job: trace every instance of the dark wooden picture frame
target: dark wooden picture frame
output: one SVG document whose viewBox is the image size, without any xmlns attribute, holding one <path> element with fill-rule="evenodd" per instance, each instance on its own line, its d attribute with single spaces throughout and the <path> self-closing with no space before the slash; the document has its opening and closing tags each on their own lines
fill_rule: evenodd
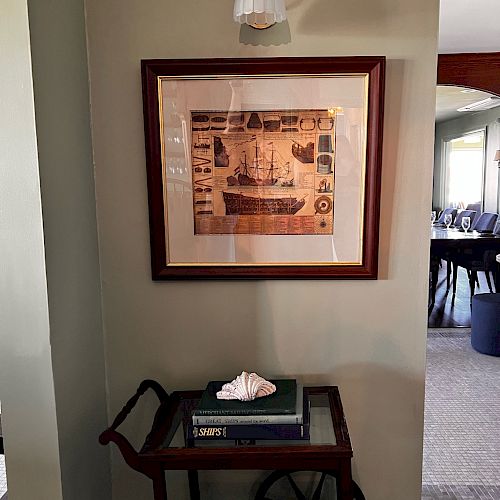
<svg viewBox="0 0 500 500">
<path fill-rule="evenodd" d="M 379 221 L 381 178 L 383 117 L 385 78 L 385 57 L 381 56 L 357 57 L 279 58 L 156 60 L 142 60 L 142 73 L 145 139 L 149 207 L 152 276 L 154 280 L 189 279 L 376 279 L 378 267 Z M 307 76 L 368 75 L 366 147 L 365 155 L 363 221 L 361 229 L 362 239 L 362 262 L 354 264 L 271 264 L 261 265 L 205 264 L 167 265 L 166 230 L 162 161 L 162 142 L 160 122 L 159 83 L 162 77 L 211 76 L 237 75 L 241 77 L 284 75 L 291 76 L 299 74 Z"/>
</svg>

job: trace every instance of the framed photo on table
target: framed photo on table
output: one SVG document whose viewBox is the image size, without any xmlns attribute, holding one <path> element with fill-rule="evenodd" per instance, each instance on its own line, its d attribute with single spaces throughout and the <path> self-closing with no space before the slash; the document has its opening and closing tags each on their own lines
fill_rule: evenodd
<svg viewBox="0 0 500 500">
<path fill-rule="evenodd" d="M 377 272 L 385 57 L 336 57 L 324 58 L 201 59 L 193 60 L 142 60 L 142 72 L 150 225 L 152 272 L 154 280 L 202 278 L 211 279 L 278 278 L 301 279 L 376 279 Z"/>
</svg>

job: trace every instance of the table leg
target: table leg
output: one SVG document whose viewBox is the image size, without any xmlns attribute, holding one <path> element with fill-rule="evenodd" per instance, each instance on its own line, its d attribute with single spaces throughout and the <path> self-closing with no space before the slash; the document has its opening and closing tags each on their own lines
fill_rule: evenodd
<svg viewBox="0 0 500 500">
<path fill-rule="evenodd" d="M 430 287 L 429 294 L 430 292 L 429 311 L 429 315 L 432 310 L 435 303 L 435 299 L 437 284 L 439 270 L 440 258 L 436 255 L 431 253 L 430 260 Z"/>
<path fill-rule="evenodd" d="M 456 294 L 457 283 L 458 271 L 458 266 L 455 262 L 451 263 L 453 264 L 453 296 L 457 295 Z"/>
<path fill-rule="evenodd" d="M 470 303 L 472 306 L 472 299 L 474 295 L 475 291 L 477 276 L 477 271 L 470 271 L 469 286 L 470 284 Z"/>
<path fill-rule="evenodd" d="M 438 277 L 438 272 L 440 272 L 436 269 L 433 269 L 431 275 L 432 275 L 431 280 L 431 306 L 434 306 L 435 302 L 436 293 Z"/>
<path fill-rule="evenodd" d="M 490 275 L 490 271 L 486 270 L 485 273 L 485 275 L 489 291 L 491 292 L 489 293 L 493 293 L 493 290 Z"/>
<path fill-rule="evenodd" d="M 161 470 L 152 477 L 153 482 L 154 500 L 167 500 L 167 496 L 165 476 L 165 471 Z"/>
<path fill-rule="evenodd" d="M 339 477 L 337 481 L 337 500 L 353 500 L 353 487 L 352 480 L 351 463 L 350 459 L 343 462 L 340 466 Z"/>
<path fill-rule="evenodd" d="M 188 479 L 190 494 L 190 500 L 200 500 L 200 492 L 198 476 L 198 471 L 196 470 L 188 470 Z"/>
<path fill-rule="evenodd" d="M 447 293 L 450 288 L 451 280 L 452 268 L 452 264 L 451 260 L 446 260 L 447 268 L 447 278 L 446 276 L 447 289 L 446 287 Z"/>
</svg>

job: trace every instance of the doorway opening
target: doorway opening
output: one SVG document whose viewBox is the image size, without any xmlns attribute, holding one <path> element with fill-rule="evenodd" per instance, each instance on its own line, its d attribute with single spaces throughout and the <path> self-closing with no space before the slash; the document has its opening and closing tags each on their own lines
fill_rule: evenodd
<svg viewBox="0 0 500 500">
<path fill-rule="evenodd" d="M 497 163 L 494 159 L 500 146 L 500 98 L 489 93 L 468 88 L 452 86 L 438 86 L 436 97 L 436 116 L 433 199 L 432 209 L 436 215 L 438 224 L 434 224 L 431 242 L 432 267 L 430 303 L 428 323 L 429 328 L 452 328 L 461 327 L 470 328 L 471 314 L 470 306 L 472 294 L 494 291 L 494 286 L 489 287 L 488 280 L 493 283 L 492 274 L 497 264 L 491 261 L 491 254 L 484 268 L 477 267 L 477 276 L 472 292 L 469 262 L 463 262 L 468 252 L 474 252 L 468 247 L 480 241 L 462 241 L 464 221 L 470 223 L 469 234 L 479 236 L 475 227 L 479 220 L 490 217 L 488 232 L 493 235 L 499 219 L 499 171 Z M 451 223 L 448 230 L 445 226 L 444 216 L 439 217 L 445 210 L 451 212 Z M 492 251 L 496 246 L 496 242 L 492 242 Z"/>
<path fill-rule="evenodd" d="M 474 498 L 500 499 L 500 422 L 497 417 L 500 412 L 500 405 L 490 388 L 500 386 L 500 358 L 479 353 L 471 347 L 471 299 L 474 294 L 496 292 L 494 285 L 490 290 L 486 277 L 491 270 L 496 270 L 496 253 L 500 254 L 500 240 L 493 235 L 497 230 L 500 238 L 499 205 L 499 166 L 495 160 L 496 151 L 500 149 L 500 98 L 481 91 L 462 87 L 442 86 L 437 88 L 433 201 L 436 223 L 432 223 L 431 236 L 430 302 L 428 324 L 424 435 L 424 447 L 422 499 L 433 500 L 448 498 L 455 500 Z M 484 215 L 493 222 L 488 233 L 475 230 L 474 222 Z M 471 269 L 476 270 L 477 278 L 471 287 Z M 440 218 L 440 213 L 446 210 L 450 216 Z"/>
</svg>

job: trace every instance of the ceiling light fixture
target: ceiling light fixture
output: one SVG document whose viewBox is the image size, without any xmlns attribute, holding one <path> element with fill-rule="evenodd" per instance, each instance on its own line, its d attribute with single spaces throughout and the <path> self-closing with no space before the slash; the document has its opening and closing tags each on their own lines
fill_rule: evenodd
<svg viewBox="0 0 500 500">
<path fill-rule="evenodd" d="M 500 97 L 490 97 L 467 105 L 457 109 L 458 112 L 469 112 L 474 111 L 485 110 L 500 106 Z"/>
<path fill-rule="evenodd" d="M 256 29 L 265 29 L 277 23 L 283 22 L 286 18 L 286 10 L 284 0 L 235 0 L 234 11 L 234 20 L 241 24 L 247 24 Z"/>
</svg>

